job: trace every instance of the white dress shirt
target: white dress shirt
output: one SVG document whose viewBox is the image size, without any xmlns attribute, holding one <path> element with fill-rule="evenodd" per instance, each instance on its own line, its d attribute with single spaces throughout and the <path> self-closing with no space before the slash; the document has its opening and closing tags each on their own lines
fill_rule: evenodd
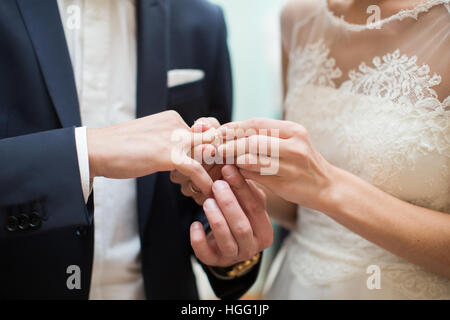
<svg viewBox="0 0 450 320">
<path fill-rule="evenodd" d="M 137 50 L 136 27 L 136 5 L 134 0 L 58 0 L 59 8 L 74 71 L 79 100 L 82 124 L 90 128 L 103 127 L 134 119 L 136 115 L 136 82 Z M 93 184 L 95 207 L 95 244 L 90 299 L 145 299 L 140 254 L 141 249 L 138 229 L 136 179 L 116 180 L 96 177 Z M 88 152 L 85 127 L 76 129 L 76 141 L 83 191 L 86 201 L 90 193 Z"/>
</svg>

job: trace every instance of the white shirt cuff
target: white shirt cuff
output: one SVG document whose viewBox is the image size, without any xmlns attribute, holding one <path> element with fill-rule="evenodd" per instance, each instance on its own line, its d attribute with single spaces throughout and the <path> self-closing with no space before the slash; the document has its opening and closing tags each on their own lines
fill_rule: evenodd
<svg viewBox="0 0 450 320">
<path fill-rule="evenodd" d="M 85 203 L 87 203 L 91 190 L 91 184 L 89 166 L 89 158 L 87 140 L 87 136 L 86 127 L 79 127 L 75 129 L 75 139 L 77 152 L 79 169 L 80 173 L 82 190 Z"/>
</svg>

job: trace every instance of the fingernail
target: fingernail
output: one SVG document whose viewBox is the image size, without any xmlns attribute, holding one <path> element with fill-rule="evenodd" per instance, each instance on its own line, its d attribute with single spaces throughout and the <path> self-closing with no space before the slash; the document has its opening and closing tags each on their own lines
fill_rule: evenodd
<svg viewBox="0 0 450 320">
<path fill-rule="evenodd" d="M 228 188 L 228 184 L 224 181 L 223 180 L 219 180 L 214 183 L 214 187 L 216 191 L 222 191 Z"/>
<path fill-rule="evenodd" d="M 200 224 L 202 223 L 196 222 L 192 224 L 191 228 L 197 230 L 201 229 L 202 225 Z"/>
<path fill-rule="evenodd" d="M 227 165 L 223 167 L 222 172 L 223 176 L 226 178 L 232 177 L 236 173 L 236 169 L 235 167 L 230 165 Z"/>
<path fill-rule="evenodd" d="M 209 129 L 209 128 L 206 124 L 199 122 L 197 123 L 195 123 L 193 127 L 193 131 L 196 133 L 200 133 Z"/>
<path fill-rule="evenodd" d="M 202 146 L 203 157 L 208 156 L 214 157 L 216 153 L 216 149 L 213 145 L 207 144 L 206 144 Z"/>
<path fill-rule="evenodd" d="M 214 199 L 210 198 L 208 199 L 204 202 L 204 206 L 205 210 L 214 210 L 218 209 L 218 207 Z"/>
</svg>

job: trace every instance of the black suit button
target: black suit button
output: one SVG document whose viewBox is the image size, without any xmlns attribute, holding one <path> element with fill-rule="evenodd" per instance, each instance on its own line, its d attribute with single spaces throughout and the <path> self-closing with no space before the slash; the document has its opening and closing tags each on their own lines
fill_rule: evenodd
<svg viewBox="0 0 450 320">
<path fill-rule="evenodd" d="M 30 215 L 30 227 L 35 228 L 39 228 L 41 224 L 41 219 L 40 215 L 36 212 L 32 212 Z"/>
<path fill-rule="evenodd" d="M 7 223 L 6 228 L 9 232 L 13 232 L 17 230 L 18 228 L 19 221 L 18 221 L 17 217 L 13 216 L 9 216 L 7 220 Z"/>
<path fill-rule="evenodd" d="M 30 224 L 30 219 L 28 215 L 26 214 L 21 214 L 18 219 L 18 228 L 21 230 L 25 230 L 29 228 Z"/>
<path fill-rule="evenodd" d="M 87 235 L 87 228 L 83 226 L 79 226 L 76 231 L 76 235 L 79 237 L 83 237 Z"/>
</svg>

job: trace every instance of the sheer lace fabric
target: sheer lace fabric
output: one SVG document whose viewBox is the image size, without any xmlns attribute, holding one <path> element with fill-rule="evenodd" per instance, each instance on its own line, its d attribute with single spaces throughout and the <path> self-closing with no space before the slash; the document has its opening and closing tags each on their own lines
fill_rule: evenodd
<svg viewBox="0 0 450 320">
<path fill-rule="evenodd" d="M 306 127 L 316 148 L 333 164 L 357 175 L 388 193 L 413 204 L 450 214 L 450 5 L 448 0 L 430 0 L 370 25 L 355 25 L 335 16 L 325 0 L 297 0 L 289 3 L 283 13 L 282 26 L 284 49 L 289 53 L 288 90 L 285 105 L 287 119 L 298 122 Z M 300 208 L 298 226 L 288 244 L 288 258 L 285 263 L 301 288 L 321 288 L 320 297 L 327 298 L 327 287 L 338 282 L 348 298 L 374 298 L 366 287 L 366 269 L 370 264 L 381 267 L 382 289 L 376 296 L 382 298 L 450 298 L 450 281 L 430 273 L 380 248 L 348 230 L 323 214 L 306 208 Z M 287 298 L 303 295 L 294 289 Z M 275 285 L 272 296 L 278 291 L 283 296 L 283 289 Z"/>
</svg>

